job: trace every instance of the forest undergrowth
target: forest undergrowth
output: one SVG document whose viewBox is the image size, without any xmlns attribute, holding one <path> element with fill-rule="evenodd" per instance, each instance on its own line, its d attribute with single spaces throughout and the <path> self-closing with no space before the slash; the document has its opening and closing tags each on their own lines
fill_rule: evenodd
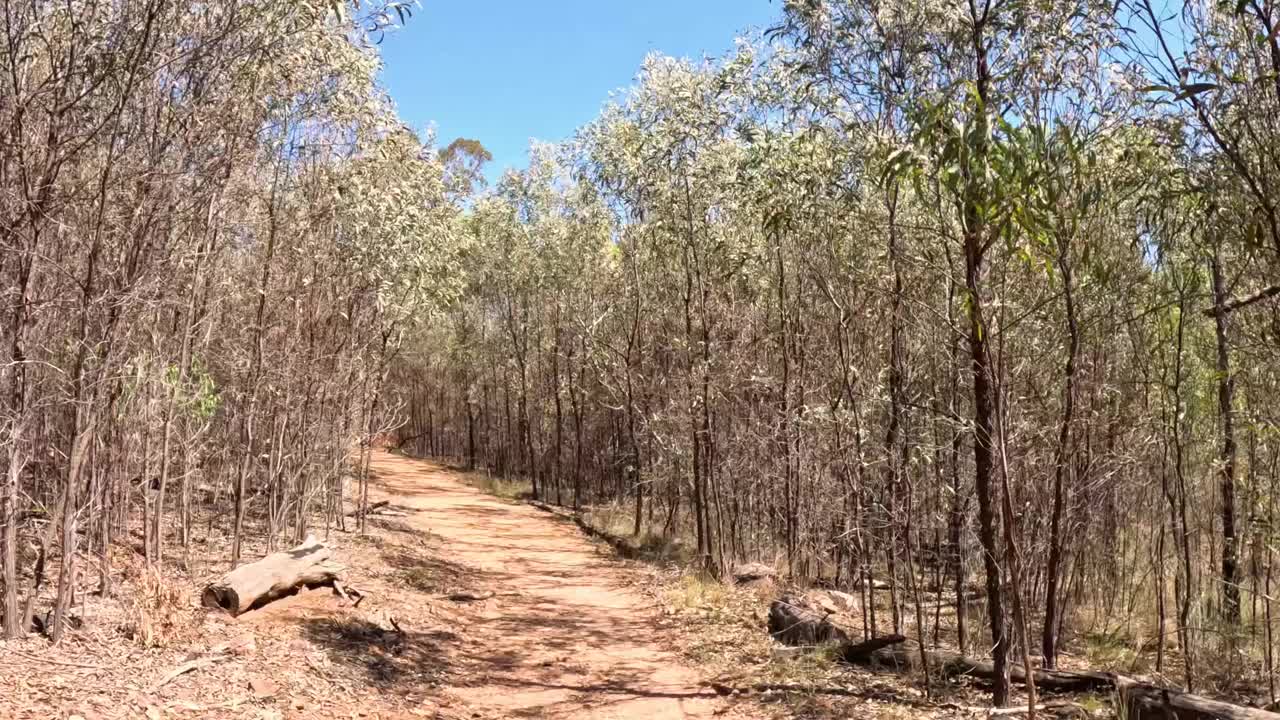
<svg viewBox="0 0 1280 720">
<path fill-rule="evenodd" d="M 370 517 L 366 534 L 356 533 L 354 516 L 347 530 L 334 529 L 323 538 L 344 563 L 343 582 L 365 596 L 356 607 L 327 588 L 305 591 L 238 619 L 199 605 L 202 588 L 226 570 L 232 538 L 224 534 L 197 535 L 185 560 L 173 557 L 161 565 L 147 563 L 141 551 L 142 527 L 131 528 L 134 545 L 112 556 L 112 594 L 99 596 L 95 577 L 76 586 L 72 626 L 56 646 L 40 634 L 0 644 L 0 684 L 12 691 L 0 695 L 0 716 L 18 719 L 81 718 L 88 720 L 185 718 L 270 719 L 327 717 L 454 718 L 439 690 L 451 677 L 447 629 L 457 623 L 457 609 L 441 597 L 464 586 L 466 575 L 448 563 L 430 534 L 392 517 Z M 245 557 L 258 558 L 270 550 L 263 541 L 243 546 Z M 52 604 L 53 592 L 45 591 L 39 605 Z M 250 518 L 250 528 L 266 519 Z"/>
</svg>

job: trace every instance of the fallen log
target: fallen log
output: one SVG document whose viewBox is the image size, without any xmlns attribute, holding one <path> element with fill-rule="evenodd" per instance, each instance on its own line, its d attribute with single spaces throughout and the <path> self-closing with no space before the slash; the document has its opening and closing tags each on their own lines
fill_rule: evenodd
<svg viewBox="0 0 1280 720">
<path fill-rule="evenodd" d="M 206 607 L 223 609 L 235 616 L 295 593 L 302 588 L 332 587 L 343 567 L 331 560 L 332 550 L 309 536 L 302 544 L 289 550 L 271 554 L 255 562 L 238 567 L 207 586 L 202 593 L 202 604 Z"/>
<path fill-rule="evenodd" d="M 785 595 L 771 604 L 768 619 L 769 630 L 773 637 L 788 646 L 814 646 L 826 643 L 838 643 L 837 655 L 848 663 L 866 663 L 877 652 L 894 645 L 905 642 L 907 638 L 901 635 L 890 635 L 873 638 L 862 642 L 853 642 L 847 629 L 840 624 L 841 617 L 826 608 L 814 606 L 807 598 Z"/>
<path fill-rule="evenodd" d="M 1114 693 L 1116 708 L 1128 720 L 1280 720 L 1280 713 L 1232 704 L 1188 693 L 1161 688 L 1107 672 L 1034 669 L 1031 673 L 1038 690 L 1047 694 L 1103 692 Z M 814 646 L 826 643 L 838 643 L 837 655 L 846 662 L 888 670 L 920 670 L 921 649 L 919 644 L 900 635 L 885 636 L 858 643 L 849 640 L 856 632 L 847 618 L 824 607 L 821 599 L 788 593 L 772 603 L 769 609 L 768 630 L 774 638 L 789 646 Z M 996 675 L 993 663 L 966 657 L 954 651 L 924 650 L 923 655 L 935 677 L 946 679 L 972 678 L 986 685 L 995 681 Z M 1011 683 L 1026 685 L 1027 673 L 1021 665 L 1013 664 L 1009 667 Z M 1043 710 L 1051 709 L 1070 715 L 1079 712 L 1071 703 L 1046 703 Z M 1010 708 L 1008 712 L 1025 712 Z"/>
<path fill-rule="evenodd" d="M 1037 690 L 1048 693 L 1072 693 L 1110 691 L 1115 687 L 1115 676 L 1106 672 L 1051 670 L 1036 668 L 1032 672 Z M 966 657 L 958 653 L 942 650 L 927 650 L 923 653 L 932 671 L 947 679 L 966 677 L 973 678 L 985 683 L 994 682 L 997 677 L 993 663 Z M 862 663 L 894 669 L 910 668 L 919 669 L 921 654 L 919 645 L 913 641 L 906 641 L 871 652 Z M 1027 680 L 1026 673 L 1022 665 L 1010 664 L 1010 682 L 1025 685 Z"/>
<path fill-rule="evenodd" d="M 771 603 L 768 614 L 768 630 L 773 637 L 786 645 L 799 646 L 810 646 L 833 642 L 844 644 L 849 644 L 849 632 L 833 621 L 833 615 L 820 609 L 814 608 L 801 596 L 791 595 L 784 595 Z"/>
<path fill-rule="evenodd" d="M 1125 720 L 1280 720 L 1280 715 L 1269 711 L 1232 704 L 1192 694 L 1158 687 L 1106 672 L 1034 669 L 1032 674 L 1038 690 L 1047 694 L 1061 694 L 1095 692 L 1114 692 L 1117 706 Z M 931 667 L 945 678 L 971 677 L 986 683 L 993 682 L 996 677 L 992 663 L 967 658 L 957 653 L 935 650 L 925 652 Z M 863 664 L 890 665 L 897 668 L 918 666 L 919 660 L 919 645 L 908 642 L 873 651 Z M 1010 678 L 1012 682 L 1026 685 L 1026 673 L 1021 665 L 1010 665 Z"/>
<path fill-rule="evenodd" d="M 1116 709 L 1127 720 L 1279 720 L 1280 714 L 1261 709 L 1237 705 L 1188 693 L 1162 688 L 1108 672 L 1035 669 L 1031 673 L 1038 690 L 1047 694 L 1103 692 L 1114 693 Z M 919 644 L 900 635 L 890 635 L 855 643 L 849 639 L 856 634 L 848 618 L 825 606 L 821 599 L 797 594 L 787 594 L 774 601 L 769 607 L 768 630 L 774 638 L 789 646 L 814 646 L 826 643 L 838 643 L 837 654 L 843 661 L 887 670 L 920 669 L 921 649 Z M 936 649 L 924 651 L 923 655 L 935 677 L 947 679 L 972 678 L 986 684 L 994 682 L 996 674 L 992 663 L 965 657 L 959 653 Z M 1081 709 L 1072 703 L 1050 702 L 1037 708 L 1050 714 L 1079 716 Z M 1023 666 L 1014 664 L 1010 668 L 1010 682 L 1026 685 L 1027 674 Z M 1025 708 L 996 711 L 1000 715 L 1026 712 Z"/>
<path fill-rule="evenodd" d="M 369 504 L 365 510 L 367 515 L 375 514 L 384 508 L 388 508 L 391 504 L 389 500 L 382 500 Z M 357 517 L 360 513 L 360 509 L 358 506 L 347 514 L 350 517 Z"/>
<path fill-rule="evenodd" d="M 180 676 L 191 671 L 219 662 L 228 658 L 227 654 L 215 654 L 206 657 L 188 661 L 168 672 L 148 689 L 148 694 L 153 694 Z"/>
<path fill-rule="evenodd" d="M 1280 720 L 1280 714 L 1260 709 L 1235 705 L 1187 693 L 1161 688 L 1127 678 L 1117 678 L 1115 683 L 1116 703 L 1120 716 L 1128 720 L 1165 720 L 1170 717 L 1179 720 Z"/>
<path fill-rule="evenodd" d="M 919 644 L 900 635 L 883 636 L 860 643 L 853 643 L 854 629 L 844 623 L 847 618 L 824 607 L 822 601 L 788 593 L 771 604 L 768 616 L 768 628 L 773 637 L 786 645 L 811 646 L 833 642 L 841 646 L 836 653 L 846 662 L 890 669 L 920 669 L 921 651 Z M 1114 677 L 1109 673 L 1048 670 L 1035 669 L 1033 674 L 1037 687 L 1049 693 L 1111 691 L 1114 686 Z M 968 658 L 958 653 L 939 650 L 926 650 L 923 654 L 933 672 L 945 678 L 971 677 L 986 683 L 994 681 L 997 675 L 991 663 Z M 1021 666 L 1013 665 L 1010 669 L 1011 682 L 1026 684 L 1026 675 Z"/>
<path fill-rule="evenodd" d="M 860 643 L 850 643 L 843 646 L 839 649 L 839 657 L 845 662 L 855 664 L 865 664 L 873 654 L 887 647 L 905 642 L 906 638 L 901 635 L 888 635 L 870 639 Z"/>
<path fill-rule="evenodd" d="M 956 710 L 961 708 L 950 703 L 938 703 L 901 694 L 894 689 L 880 685 L 874 685 L 863 688 L 815 685 L 791 683 L 756 683 L 745 685 L 735 685 L 715 681 L 707 683 L 718 696 L 734 696 L 761 693 L 771 694 L 776 693 L 806 695 L 824 695 L 870 699 L 929 710 Z"/>
</svg>

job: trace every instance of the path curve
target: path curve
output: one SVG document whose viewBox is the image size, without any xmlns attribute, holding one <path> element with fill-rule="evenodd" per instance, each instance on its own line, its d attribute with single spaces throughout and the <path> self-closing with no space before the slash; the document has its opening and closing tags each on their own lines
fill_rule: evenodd
<svg viewBox="0 0 1280 720">
<path fill-rule="evenodd" d="M 590 720 L 677 720 L 721 716 L 726 710 L 721 699 L 699 682 L 698 673 L 682 663 L 656 624 L 657 611 L 652 602 L 624 586 L 626 568 L 603 555 L 572 526 L 530 506 L 502 501 L 464 484 L 456 474 L 435 463 L 377 451 L 372 460 L 376 499 L 388 499 L 413 509 L 407 521 L 441 539 L 435 551 L 459 566 L 468 583 L 499 594 L 479 607 L 470 625 L 457 634 L 465 638 L 450 694 L 481 718 L 580 718 Z"/>
</svg>

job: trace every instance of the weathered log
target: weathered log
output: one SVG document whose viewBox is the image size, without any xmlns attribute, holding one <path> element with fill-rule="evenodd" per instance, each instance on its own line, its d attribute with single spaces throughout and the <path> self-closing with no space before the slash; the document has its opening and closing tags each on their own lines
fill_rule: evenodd
<svg viewBox="0 0 1280 720">
<path fill-rule="evenodd" d="M 1117 678 L 1115 685 L 1117 711 L 1127 720 L 1165 720 L 1172 717 L 1178 720 L 1280 720 L 1280 714 L 1260 709 L 1230 704 L 1191 694 L 1157 687 L 1126 678 Z"/>
<path fill-rule="evenodd" d="M 784 595 L 771 603 L 768 615 L 768 628 L 771 635 L 779 641 L 787 645 L 798 646 L 809 646 L 827 643 L 849 644 L 849 632 L 833 621 L 833 615 L 820 609 L 813 608 L 802 596 L 792 595 Z"/>
<path fill-rule="evenodd" d="M 850 631 L 841 625 L 842 617 L 821 606 L 808 597 L 785 595 L 771 604 L 768 620 L 769 629 L 774 638 L 786 645 L 795 646 L 813 646 L 825 643 L 839 643 L 838 656 L 850 663 L 867 663 L 874 653 L 907 640 L 903 635 L 887 635 L 856 643 L 850 640 Z"/>
<path fill-rule="evenodd" d="M 202 593 L 202 604 L 206 607 L 223 609 L 235 616 L 278 599 L 294 594 L 301 588 L 313 588 L 333 585 L 343 568 L 331 560 L 332 550 L 309 536 L 302 544 L 289 550 L 271 554 L 255 562 L 238 567 L 207 586 Z"/>
</svg>

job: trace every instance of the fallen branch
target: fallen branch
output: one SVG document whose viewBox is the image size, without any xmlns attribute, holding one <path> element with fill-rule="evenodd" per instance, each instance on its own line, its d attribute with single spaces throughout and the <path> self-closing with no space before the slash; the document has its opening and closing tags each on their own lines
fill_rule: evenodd
<svg viewBox="0 0 1280 720">
<path fill-rule="evenodd" d="M 1053 716 L 1068 718 L 1089 718 L 1089 713 L 1081 704 L 1065 701 L 1036 704 L 1035 713 L 1046 713 Z M 1030 709 L 1025 705 L 1003 708 L 992 708 L 986 711 L 988 718 L 1009 717 L 1030 714 Z M 975 708 L 974 711 L 981 712 L 981 708 Z"/>
<path fill-rule="evenodd" d="M 424 433 L 419 433 L 414 435 L 409 436 L 399 439 L 395 447 L 396 450 L 401 450 L 409 443 L 424 436 Z"/>
<path fill-rule="evenodd" d="M 335 579 L 332 586 L 334 594 L 351 603 L 353 608 L 358 607 L 365 597 L 365 593 L 353 587 L 345 585 L 338 580 Z"/>
<path fill-rule="evenodd" d="M 873 653 L 887 647 L 905 642 L 907 638 L 901 635 L 888 635 L 857 643 L 847 644 L 838 650 L 840 658 L 846 662 L 853 663 L 862 663 L 867 661 Z"/>
<path fill-rule="evenodd" d="M 1032 677 L 1037 688 L 1043 691 L 1053 693 L 1110 692 L 1115 686 L 1116 678 L 1112 673 L 1084 671 L 1050 670 L 1037 668 L 1032 670 Z M 932 668 L 936 668 L 942 678 L 952 679 L 967 677 L 986 683 L 994 682 L 997 677 L 993 663 L 966 657 L 958 653 L 941 650 L 927 650 L 924 654 Z M 870 652 L 861 663 L 894 669 L 915 668 L 920 660 L 920 646 L 912 640 Z M 1011 682 L 1023 685 L 1027 683 L 1027 673 L 1021 665 L 1011 664 L 1008 668 Z"/>
<path fill-rule="evenodd" d="M 875 687 L 858 689 L 849 687 L 807 685 L 784 683 L 757 683 L 740 686 L 735 686 L 720 682 L 711 682 L 707 684 L 718 694 L 723 696 L 752 693 L 793 693 L 813 695 L 825 695 L 887 701 L 912 707 L 939 710 L 952 710 L 960 708 L 948 703 L 940 704 L 906 696 L 882 687 Z"/>
<path fill-rule="evenodd" d="M 454 602 L 473 602 L 486 600 L 495 597 L 494 591 L 487 591 L 475 592 L 465 591 L 449 594 L 445 598 Z"/>
<path fill-rule="evenodd" d="M 1229 300 L 1220 307 L 1216 306 L 1202 311 L 1205 316 L 1213 317 L 1219 314 L 1227 314 L 1273 297 L 1280 295 L 1280 285 L 1271 285 L 1249 296 Z"/>
<path fill-rule="evenodd" d="M 382 500 L 369 504 L 365 509 L 366 515 L 374 513 L 380 509 L 388 507 L 390 504 L 390 500 Z M 358 506 L 357 508 L 348 513 L 348 517 L 355 517 L 360 514 L 360 510 Z"/>
<path fill-rule="evenodd" d="M 167 673 L 148 690 L 148 693 L 154 693 L 163 687 L 182 675 L 202 667 L 207 666 L 228 658 L 230 656 L 223 654 L 218 654 L 185 662 Z"/>
</svg>

